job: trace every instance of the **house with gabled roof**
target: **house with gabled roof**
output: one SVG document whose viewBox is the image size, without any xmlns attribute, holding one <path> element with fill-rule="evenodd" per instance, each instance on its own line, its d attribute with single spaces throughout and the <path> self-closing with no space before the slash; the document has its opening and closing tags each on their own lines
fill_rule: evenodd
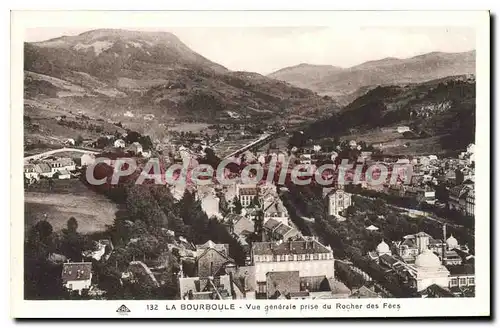
<svg viewBox="0 0 500 328">
<path fill-rule="evenodd" d="M 209 240 L 208 242 L 202 245 L 197 245 L 196 268 L 197 266 L 197 276 L 202 277 L 218 276 L 226 273 L 225 269 L 228 267 L 234 267 L 234 260 L 229 257 L 229 244 L 216 244 Z"/>
<path fill-rule="evenodd" d="M 49 164 L 42 162 L 41 163 L 37 163 L 35 166 L 35 171 L 39 173 L 40 176 L 51 178 L 53 176 L 54 172 L 53 172 L 51 167 Z"/>
<path fill-rule="evenodd" d="M 289 226 L 273 218 L 270 218 L 264 223 L 263 228 L 263 239 L 269 241 L 287 241 L 291 239 L 300 235 L 300 232 L 296 229 Z"/>
<path fill-rule="evenodd" d="M 63 264 L 63 267 L 61 276 L 62 282 L 64 287 L 71 291 L 76 291 L 80 293 L 86 289 L 90 289 L 91 285 L 92 275 L 92 262 L 68 262 Z"/>
</svg>

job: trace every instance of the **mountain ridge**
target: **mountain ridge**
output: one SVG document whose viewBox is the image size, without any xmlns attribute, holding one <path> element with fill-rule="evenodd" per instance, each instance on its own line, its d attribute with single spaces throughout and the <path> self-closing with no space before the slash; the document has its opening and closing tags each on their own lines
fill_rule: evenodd
<svg viewBox="0 0 500 328">
<path fill-rule="evenodd" d="M 185 45 L 175 36 L 167 32 L 149 32 L 105 29 L 85 32 L 76 36 L 59 38 L 33 43 L 25 43 L 24 69 L 25 73 L 25 115 L 44 119 L 71 112 L 116 122 L 144 124 L 143 116 L 153 114 L 156 121 L 163 123 L 179 119 L 213 122 L 217 120 L 231 120 L 236 112 L 242 118 L 250 117 L 259 122 L 273 123 L 279 121 L 284 125 L 289 120 L 310 120 L 314 117 L 329 114 L 339 109 L 338 104 L 330 98 L 320 96 L 311 91 L 252 72 L 234 72 L 200 55 Z"/>
<path fill-rule="evenodd" d="M 418 83 L 448 76 L 471 74 L 475 74 L 475 50 L 455 53 L 449 52 L 432 52 L 407 58 L 388 57 L 376 60 L 369 61 L 346 68 L 341 68 L 331 65 L 299 65 L 283 68 L 267 75 L 273 78 L 285 81 L 298 87 L 311 89 L 321 95 L 326 95 L 334 97 L 345 105 L 353 98 L 348 96 L 361 88 L 379 85 L 386 85 L 410 83 Z"/>
</svg>

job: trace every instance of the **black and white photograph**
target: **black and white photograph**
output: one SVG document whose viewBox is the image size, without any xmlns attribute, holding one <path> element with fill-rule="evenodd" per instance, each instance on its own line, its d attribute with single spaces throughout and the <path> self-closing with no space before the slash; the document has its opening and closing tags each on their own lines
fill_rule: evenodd
<svg viewBox="0 0 500 328">
<path fill-rule="evenodd" d="M 90 304 L 103 304 L 97 316 L 122 317 L 266 317 L 406 316 L 419 309 L 419 315 L 441 316 L 432 309 L 441 306 L 443 315 L 489 315 L 489 40 L 489 12 L 412 12 L 319 13 L 307 12 L 294 23 L 287 24 L 287 15 L 248 13 L 139 13 L 105 13 L 117 18 L 108 23 L 95 18 L 100 12 L 40 13 L 13 13 L 17 69 L 13 74 L 13 93 L 20 98 L 12 104 L 12 157 L 12 184 L 19 186 L 11 229 L 18 301 L 20 316 L 44 315 L 41 310 L 28 314 L 27 306 L 64 316 L 82 316 Z M 74 24 L 59 22 L 61 15 L 75 15 Z M 68 304 L 67 315 L 58 304 Z M 246 26 L 240 17 L 249 17 Z"/>
</svg>

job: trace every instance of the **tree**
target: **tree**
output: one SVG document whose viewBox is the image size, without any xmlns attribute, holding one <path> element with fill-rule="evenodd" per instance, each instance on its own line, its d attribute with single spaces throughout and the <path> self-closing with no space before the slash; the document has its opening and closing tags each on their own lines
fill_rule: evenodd
<svg viewBox="0 0 500 328">
<path fill-rule="evenodd" d="M 151 232 L 159 233 L 159 228 L 168 226 L 167 216 L 164 213 L 151 193 L 148 185 L 140 185 L 132 184 L 127 190 L 127 196 L 126 205 L 131 217 L 135 220 L 141 220 L 145 222 Z"/>
<path fill-rule="evenodd" d="M 72 233 L 76 233 L 77 232 L 78 224 L 77 220 L 73 217 L 70 217 L 67 222 L 67 228 L 68 232 Z"/>
<path fill-rule="evenodd" d="M 46 219 L 38 222 L 29 230 L 28 235 L 26 248 L 25 252 L 34 258 L 41 259 L 45 259 L 50 251 L 53 245 L 53 229 L 50 223 Z"/>
<path fill-rule="evenodd" d="M 195 202 L 195 198 L 193 194 L 186 188 L 185 190 L 182 198 L 177 205 L 178 212 L 180 216 L 183 220 L 184 224 L 188 225 L 192 225 L 193 220 L 191 216 L 192 212 Z"/>
<path fill-rule="evenodd" d="M 84 139 L 83 138 L 81 135 L 78 135 L 75 140 L 75 146 L 81 146 L 83 142 Z"/>
<path fill-rule="evenodd" d="M 49 177 L 48 180 L 49 191 L 50 190 L 52 190 L 54 185 L 54 181 L 53 178 Z"/>
<path fill-rule="evenodd" d="M 152 150 L 153 148 L 153 144 L 151 139 L 150 136 L 141 136 L 138 138 L 138 142 L 142 145 L 144 151 Z"/>
<path fill-rule="evenodd" d="M 236 196 L 235 196 L 232 203 L 233 203 L 234 207 L 233 209 L 234 213 L 239 214 L 241 214 L 242 209 L 242 205 L 238 197 Z"/>
<path fill-rule="evenodd" d="M 82 257 L 82 252 L 87 249 L 93 246 L 91 242 L 85 237 L 81 235 L 77 232 L 78 224 L 77 220 L 72 216 L 67 222 L 67 228 L 63 230 L 63 233 L 59 241 L 59 251 L 73 261 L 79 261 Z"/>
<path fill-rule="evenodd" d="M 139 142 L 141 137 L 141 134 L 135 131 L 128 131 L 127 135 L 125 139 L 128 145 L 129 144 L 136 142 Z"/>
<path fill-rule="evenodd" d="M 154 197 L 159 205 L 161 209 L 165 214 L 167 216 L 168 228 L 173 231 L 178 235 L 185 235 L 187 228 L 184 223 L 183 218 L 179 214 L 177 209 L 175 205 L 175 201 L 169 189 L 165 186 L 156 185 L 152 187 L 151 192 Z"/>
</svg>

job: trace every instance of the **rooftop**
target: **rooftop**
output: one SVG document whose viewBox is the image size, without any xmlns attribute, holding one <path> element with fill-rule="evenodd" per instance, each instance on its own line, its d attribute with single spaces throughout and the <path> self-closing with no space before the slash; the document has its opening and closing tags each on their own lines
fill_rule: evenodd
<svg viewBox="0 0 500 328">
<path fill-rule="evenodd" d="M 465 275 L 474 275 L 475 271 L 474 265 L 468 264 L 463 264 L 465 265 L 460 265 L 448 266 L 447 268 L 452 276 Z"/>
<path fill-rule="evenodd" d="M 256 188 L 240 188 L 239 190 L 239 194 L 241 195 L 245 195 L 256 196 L 258 193 L 258 189 Z"/>
<path fill-rule="evenodd" d="M 61 276 L 63 283 L 70 281 L 84 280 L 88 280 L 91 278 L 92 266 L 92 262 L 80 262 L 76 263 L 64 263 L 63 265 L 62 276 Z"/>
<path fill-rule="evenodd" d="M 281 236 L 285 236 L 284 235 L 292 230 L 292 228 L 284 224 L 282 224 L 278 226 L 274 232 L 279 235 Z"/>
<path fill-rule="evenodd" d="M 254 255 L 273 255 L 302 254 L 325 253 L 331 253 L 331 250 L 317 241 L 315 240 L 298 240 L 296 241 L 291 241 L 279 243 L 273 242 L 256 242 L 252 244 L 252 251 Z"/>
<path fill-rule="evenodd" d="M 264 223 L 264 228 L 269 230 L 272 231 L 281 224 L 281 222 L 271 218 L 272 219 L 267 220 L 265 224 Z"/>
</svg>

